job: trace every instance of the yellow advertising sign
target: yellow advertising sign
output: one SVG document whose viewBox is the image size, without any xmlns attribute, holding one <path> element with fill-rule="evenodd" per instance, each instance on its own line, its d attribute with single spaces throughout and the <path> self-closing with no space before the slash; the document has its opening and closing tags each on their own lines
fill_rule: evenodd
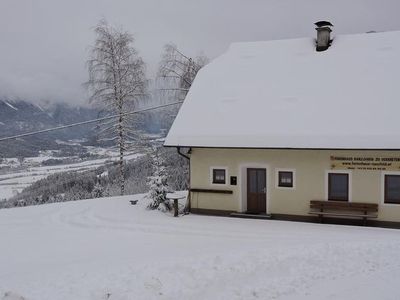
<svg viewBox="0 0 400 300">
<path fill-rule="evenodd" d="M 334 170 L 346 169 L 351 170 L 375 170 L 396 171 L 400 171 L 400 157 L 370 157 L 348 156 L 331 156 L 330 161 L 331 159 L 331 169 Z"/>
</svg>

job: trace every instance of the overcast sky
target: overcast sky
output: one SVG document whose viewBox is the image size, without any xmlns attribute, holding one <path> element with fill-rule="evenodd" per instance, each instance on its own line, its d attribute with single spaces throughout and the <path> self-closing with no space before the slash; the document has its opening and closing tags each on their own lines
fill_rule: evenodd
<svg viewBox="0 0 400 300">
<path fill-rule="evenodd" d="M 212 59 L 223 53 L 232 42 L 315 36 L 314 21 L 325 19 L 335 24 L 334 34 L 356 33 L 374 30 L 379 31 L 400 30 L 400 0 L 107 0 L 0 0 L 0 95 L 30 100 L 67 101 L 71 103 L 84 103 L 86 96 L 81 85 L 87 78 L 85 66 L 89 46 L 94 41 L 93 26 L 104 16 L 112 25 L 119 25 L 134 34 L 136 46 L 142 56 L 147 63 L 149 76 L 153 76 L 157 67 L 163 45 L 171 41 L 177 44 L 182 51 L 192 56 L 203 52 Z"/>
</svg>

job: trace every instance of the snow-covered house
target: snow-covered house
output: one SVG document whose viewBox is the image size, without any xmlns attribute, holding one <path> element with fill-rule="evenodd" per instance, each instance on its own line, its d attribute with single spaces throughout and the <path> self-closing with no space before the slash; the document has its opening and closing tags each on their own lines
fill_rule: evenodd
<svg viewBox="0 0 400 300">
<path fill-rule="evenodd" d="M 191 192 L 191 211 L 199 213 L 261 213 L 284 219 L 309 219 L 310 200 L 374 203 L 379 204 L 378 216 L 375 223 L 400 222 L 400 31 L 335 36 L 331 41 L 329 37 L 330 29 L 321 33 L 321 40 L 310 38 L 232 44 L 227 52 L 202 69 L 197 76 L 165 141 L 165 146 L 185 148 L 190 148 Z M 317 50 L 316 44 L 325 42 L 328 34 L 328 45 Z"/>
</svg>

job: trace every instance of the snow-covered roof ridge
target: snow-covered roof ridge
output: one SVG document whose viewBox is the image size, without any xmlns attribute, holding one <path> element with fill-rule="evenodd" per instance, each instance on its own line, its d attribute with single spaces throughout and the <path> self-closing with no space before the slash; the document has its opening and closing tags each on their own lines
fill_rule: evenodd
<svg viewBox="0 0 400 300">
<path fill-rule="evenodd" d="M 400 30 L 391 32 L 371 33 L 335 36 L 332 45 L 328 50 L 321 52 L 315 51 L 315 40 L 311 38 L 240 43 L 233 43 L 226 53 L 217 58 L 199 72 L 166 139 L 165 146 L 264 148 L 373 149 L 400 149 L 400 127 L 397 122 L 400 105 L 399 73 L 400 67 Z"/>
</svg>

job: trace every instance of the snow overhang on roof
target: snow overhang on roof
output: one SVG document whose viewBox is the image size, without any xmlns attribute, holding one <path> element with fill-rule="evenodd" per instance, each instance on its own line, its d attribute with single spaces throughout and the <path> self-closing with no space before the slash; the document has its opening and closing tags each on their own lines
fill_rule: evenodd
<svg viewBox="0 0 400 300">
<path fill-rule="evenodd" d="M 165 146 L 256 148 L 333 149 L 400 149 L 400 127 L 399 123 L 400 99 L 399 77 L 400 63 L 400 31 L 392 32 L 336 36 L 330 48 L 323 52 L 315 52 L 315 42 L 312 38 L 233 44 L 225 54 L 216 59 L 200 71 L 179 112 L 165 142 Z"/>
</svg>

